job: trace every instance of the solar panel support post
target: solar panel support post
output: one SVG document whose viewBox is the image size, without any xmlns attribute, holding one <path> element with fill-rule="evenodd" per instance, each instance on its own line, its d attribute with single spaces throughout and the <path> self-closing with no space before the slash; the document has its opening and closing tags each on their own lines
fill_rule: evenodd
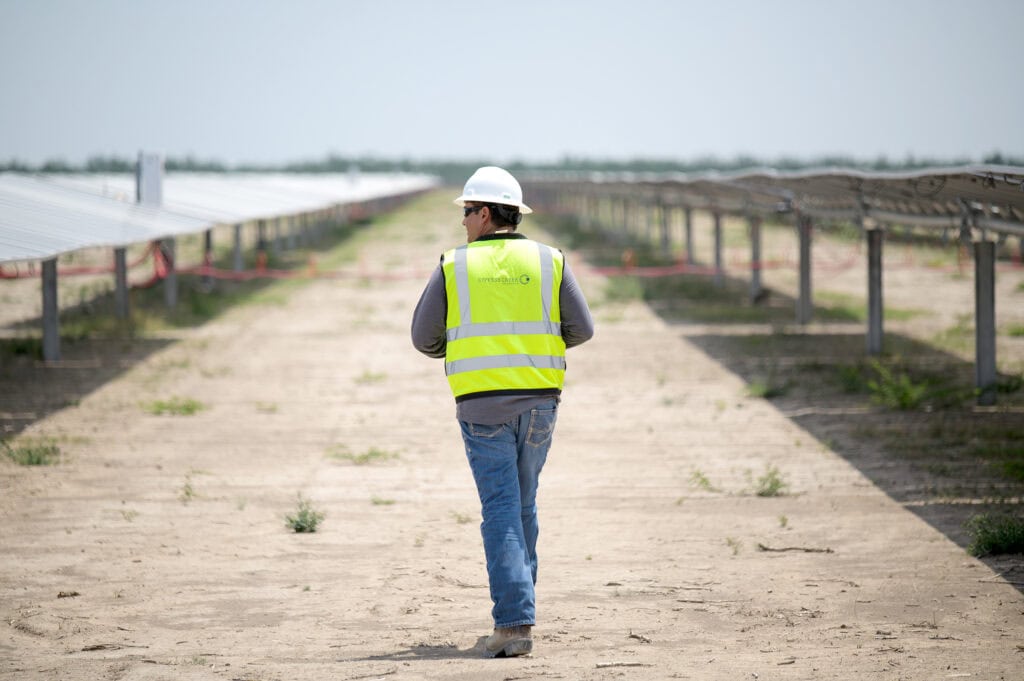
<svg viewBox="0 0 1024 681">
<path fill-rule="evenodd" d="M 714 285 L 720 287 L 724 285 L 723 249 L 722 226 L 721 214 L 718 210 L 713 212 L 714 252 L 714 272 L 713 279 Z"/>
<path fill-rule="evenodd" d="M 975 269 L 976 341 L 976 378 L 975 385 L 978 392 L 977 404 L 983 406 L 995 405 L 996 401 L 997 370 L 996 365 L 995 300 L 995 242 L 983 238 L 974 242 Z"/>
<path fill-rule="evenodd" d="M 663 257 L 667 260 L 671 260 L 672 251 L 670 225 L 670 208 L 666 204 L 659 200 L 658 204 L 658 208 L 660 216 L 661 242 L 661 248 Z"/>
<path fill-rule="evenodd" d="M 233 226 L 233 271 L 240 272 L 243 270 L 244 266 L 242 250 L 242 224 L 240 223 Z"/>
<path fill-rule="evenodd" d="M 762 217 L 756 214 L 749 217 L 749 223 L 751 247 L 751 274 L 750 297 L 752 303 L 758 303 L 763 293 L 762 280 Z"/>
<path fill-rule="evenodd" d="M 114 249 L 114 262 L 115 284 L 114 296 L 115 308 L 115 316 L 119 319 L 126 319 L 130 316 L 127 276 L 126 247 L 119 247 Z"/>
<path fill-rule="evenodd" d="M 287 233 L 286 242 L 288 250 L 294 250 L 296 247 L 296 230 L 297 216 L 289 216 L 287 219 Z"/>
<path fill-rule="evenodd" d="M 687 205 L 684 209 L 685 248 L 686 252 L 687 264 L 691 265 L 695 264 L 695 259 L 693 241 L 693 231 L 692 208 Z"/>
<path fill-rule="evenodd" d="M 172 309 L 176 307 L 178 298 L 178 280 L 176 268 L 176 238 L 164 238 L 160 245 L 164 255 L 166 266 L 166 273 L 164 281 L 164 293 L 165 303 L 168 308 Z"/>
<path fill-rule="evenodd" d="M 812 296 L 811 267 L 811 246 L 812 222 L 810 216 L 797 212 L 797 225 L 799 244 L 799 295 L 797 303 L 796 320 L 798 324 L 806 324 L 811 321 L 813 309 Z"/>
<path fill-rule="evenodd" d="M 260 219 L 257 223 L 257 253 L 265 255 L 267 243 L 266 234 L 266 220 Z"/>
<path fill-rule="evenodd" d="M 206 267 L 212 267 L 213 263 L 213 229 L 208 229 L 204 231 L 204 244 L 203 265 Z M 206 290 L 210 290 L 213 285 L 213 280 L 211 275 L 208 273 L 203 276 L 203 283 Z"/>
<path fill-rule="evenodd" d="M 281 216 L 273 219 L 272 231 L 273 237 L 271 241 L 271 250 L 274 255 L 279 255 L 281 251 Z"/>
<path fill-rule="evenodd" d="M 868 355 L 878 355 L 882 353 L 883 339 L 883 280 L 882 261 L 884 238 L 884 230 L 878 227 L 865 230 L 867 246 L 868 286 L 867 309 L 867 317 L 868 325 L 866 343 L 866 350 Z"/>
<path fill-rule="evenodd" d="M 60 360 L 60 339 L 59 326 L 57 258 L 53 257 L 42 262 L 42 300 L 43 306 L 42 315 L 43 337 L 42 349 L 44 362 L 52 362 Z"/>
</svg>

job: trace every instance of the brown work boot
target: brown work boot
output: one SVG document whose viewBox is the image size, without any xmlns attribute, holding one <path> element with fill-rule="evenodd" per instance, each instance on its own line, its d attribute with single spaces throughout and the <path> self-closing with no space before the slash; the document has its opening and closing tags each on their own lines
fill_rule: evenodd
<svg viewBox="0 0 1024 681">
<path fill-rule="evenodd" d="M 524 625 L 507 628 L 495 628 L 493 633 L 485 641 L 486 650 L 494 657 L 511 657 L 529 654 L 532 650 L 532 625 Z"/>
</svg>

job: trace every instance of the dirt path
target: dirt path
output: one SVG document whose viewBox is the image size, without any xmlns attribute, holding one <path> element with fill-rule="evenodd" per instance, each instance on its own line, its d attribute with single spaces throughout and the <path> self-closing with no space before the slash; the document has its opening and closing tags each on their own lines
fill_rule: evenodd
<svg viewBox="0 0 1024 681">
<path fill-rule="evenodd" d="M 288 293 L 287 303 L 242 306 L 140 360 L 76 403 L 34 423 L 26 433 L 57 437 L 68 458 L 60 466 L 27 468 L 0 461 L 0 679 L 669 679 L 1019 679 L 1024 658 L 1024 597 L 989 568 L 880 491 L 857 470 L 765 401 L 744 396 L 743 382 L 639 302 L 595 306 L 599 332 L 592 342 L 570 353 L 568 383 L 552 454 L 542 479 L 538 641 L 532 658 L 482 660 L 480 639 L 490 628 L 476 497 L 439 362 L 417 355 L 408 341 L 408 321 L 426 275 L 443 249 L 458 242 L 462 231 L 446 197 L 433 195 L 366 238 L 355 272 L 411 274 L 398 279 L 318 281 Z M 316 534 L 293 534 L 284 526 L 300 492 L 327 515 Z M 152 416 L 139 405 L 173 396 L 196 399 L 207 407 L 193 416 Z M 751 490 L 771 465 L 790 486 L 787 496 L 759 498 Z M 574 261 L 588 293 L 604 285 Z"/>
</svg>

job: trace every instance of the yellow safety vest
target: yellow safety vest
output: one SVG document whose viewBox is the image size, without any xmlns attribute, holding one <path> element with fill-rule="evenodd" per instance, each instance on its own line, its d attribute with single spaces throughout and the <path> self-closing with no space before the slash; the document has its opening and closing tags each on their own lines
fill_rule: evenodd
<svg viewBox="0 0 1024 681">
<path fill-rule="evenodd" d="M 456 401 L 486 395 L 559 394 L 564 384 L 565 344 L 561 334 L 559 296 L 564 260 L 560 251 L 531 240 L 520 238 L 499 238 L 476 241 L 446 252 L 442 259 L 447 301 L 446 336 L 446 374 Z"/>
</svg>

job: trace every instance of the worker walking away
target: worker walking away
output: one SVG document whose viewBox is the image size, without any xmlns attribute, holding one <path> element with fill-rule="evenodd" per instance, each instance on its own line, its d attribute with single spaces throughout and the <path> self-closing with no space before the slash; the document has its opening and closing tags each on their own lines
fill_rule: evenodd
<svg viewBox="0 0 1024 681">
<path fill-rule="evenodd" d="M 482 534 L 489 583 L 494 630 L 485 643 L 488 654 L 501 657 L 529 654 L 533 648 L 532 629 L 536 621 L 535 587 L 538 568 L 537 552 L 538 524 L 536 502 L 539 478 L 551 444 L 565 373 L 565 350 L 591 339 L 594 324 L 584 296 L 561 251 L 516 232 L 524 214 L 531 213 L 516 179 L 504 169 L 491 166 L 478 169 L 467 181 L 462 194 L 454 202 L 462 208 L 467 243 L 444 253 L 424 290 L 413 315 L 411 334 L 414 347 L 428 357 L 445 358 L 445 371 L 453 394 L 466 452 L 482 506 Z"/>
</svg>

